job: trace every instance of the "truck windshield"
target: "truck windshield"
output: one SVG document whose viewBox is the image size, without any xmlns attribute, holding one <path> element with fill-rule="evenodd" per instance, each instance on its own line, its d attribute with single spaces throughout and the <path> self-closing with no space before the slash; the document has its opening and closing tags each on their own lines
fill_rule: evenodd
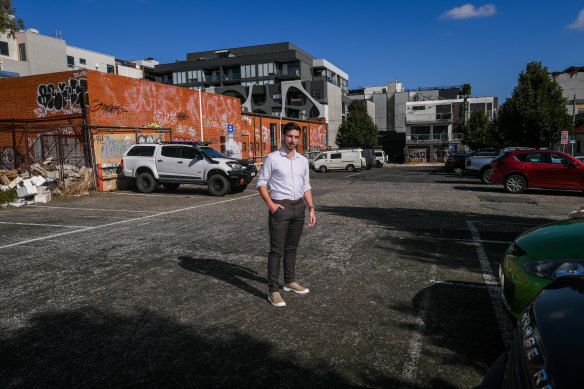
<svg viewBox="0 0 584 389">
<path fill-rule="evenodd" d="M 207 157 L 212 158 L 227 158 L 225 155 L 215 149 L 211 147 L 205 146 L 199 148 L 201 149 L 201 150 Z"/>
</svg>

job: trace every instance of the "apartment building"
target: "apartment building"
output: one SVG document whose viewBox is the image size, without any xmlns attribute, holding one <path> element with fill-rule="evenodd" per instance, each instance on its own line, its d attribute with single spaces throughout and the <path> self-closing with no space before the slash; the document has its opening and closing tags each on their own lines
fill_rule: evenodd
<svg viewBox="0 0 584 389">
<path fill-rule="evenodd" d="M 347 105 L 352 101 L 347 97 L 348 87 L 348 75 L 327 60 L 315 58 L 289 42 L 278 43 L 191 53 L 186 54 L 187 60 L 180 62 L 159 65 L 155 67 L 156 76 L 160 82 L 193 89 L 199 89 L 240 99 L 243 111 L 270 116 L 302 119 L 317 118 L 325 118 L 327 123 L 326 145 L 334 146 L 338 128 L 345 118 Z"/>
<path fill-rule="evenodd" d="M 439 162 L 450 152 L 462 149 L 463 134 L 461 128 L 464 123 L 475 110 L 482 110 L 489 119 L 493 119 L 493 113 L 497 109 L 498 101 L 497 97 L 462 97 L 462 86 L 451 86 L 410 89 L 404 89 L 401 82 L 388 82 L 385 86 L 367 87 L 361 89 L 349 91 L 349 97 L 358 100 L 365 100 L 374 104 L 374 115 L 371 115 L 375 122 L 382 138 L 392 139 L 396 142 L 402 142 L 398 145 L 392 145 L 393 149 L 404 150 L 404 154 L 397 158 L 410 162 Z M 463 109 L 466 100 L 467 109 Z M 396 153 L 387 153 L 391 155 Z"/>
<path fill-rule="evenodd" d="M 573 117 L 577 128 L 583 124 L 584 124 L 584 67 L 579 67 L 573 66 L 563 71 L 550 73 L 550 76 L 559 84 L 562 89 L 562 94 L 566 101 L 566 107 L 567 113 Z"/>
<path fill-rule="evenodd" d="M 148 80 L 148 76 L 153 80 L 152 70 L 158 62 L 150 58 L 143 61 L 124 61 L 116 60 L 114 56 L 68 45 L 57 32 L 54 36 L 41 35 L 38 30 L 31 28 L 26 30 L 18 31 L 14 39 L 5 34 L 0 34 L 0 77 L 4 78 L 51 73 L 73 70 L 95 70 L 106 73 L 123 75 L 129 77 Z"/>
</svg>

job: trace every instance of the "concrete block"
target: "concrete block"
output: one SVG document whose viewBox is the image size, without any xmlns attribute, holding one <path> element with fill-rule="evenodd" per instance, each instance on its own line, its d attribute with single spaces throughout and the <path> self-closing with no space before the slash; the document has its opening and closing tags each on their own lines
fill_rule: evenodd
<svg viewBox="0 0 584 389">
<path fill-rule="evenodd" d="M 19 183 L 23 181 L 24 180 L 20 177 L 17 177 L 8 185 L 10 189 L 12 189 L 16 187 Z"/>
<path fill-rule="evenodd" d="M 34 200 L 37 203 L 47 203 L 51 201 L 52 199 L 51 193 L 50 192 L 47 194 L 39 194 L 35 195 Z"/>
<path fill-rule="evenodd" d="M 42 176 L 34 176 L 30 178 L 30 180 L 35 186 L 39 186 L 43 185 L 46 181 Z"/>
</svg>

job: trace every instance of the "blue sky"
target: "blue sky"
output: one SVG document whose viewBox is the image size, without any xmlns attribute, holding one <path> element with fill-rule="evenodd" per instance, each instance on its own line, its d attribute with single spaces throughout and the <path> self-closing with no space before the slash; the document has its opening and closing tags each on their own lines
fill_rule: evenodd
<svg viewBox="0 0 584 389">
<path fill-rule="evenodd" d="M 531 61 L 540 61 L 551 71 L 561 71 L 570 66 L 584 66 L 584 1 L 544 1 L 540 0 L 494 1 L 329 1 L 257 1 L 117 0 L 66 0 L 49 2 L 42 0 L 13 0 L 16 16 L 23 19 L 27 28 L 35 28 L 45 35 L 52 35 L 58 30 L 69 45 L 112 55 L 120 59 L 141 59 L 152 56 L 162 64 L 186 59 L 186 52 L 192 52 L 288 41 L 317 58 L 325 58 L 349 74 L 349 87 L 374 86 L 397 80 L 402 82 L 405 88 L 471 84 L 473 96 L 498 96 L 501 103 L 510 96 L 520 71 Z"/>
</svg>

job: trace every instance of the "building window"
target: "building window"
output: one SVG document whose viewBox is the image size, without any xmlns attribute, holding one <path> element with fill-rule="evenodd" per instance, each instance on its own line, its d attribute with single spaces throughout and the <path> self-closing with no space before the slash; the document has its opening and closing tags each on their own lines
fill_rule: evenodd
<svg viewBox="0 0 584 389">
<path fill-rule="evenodd" d="M 253 150 L 253 144 L 254 143 L 250 142 L 249 147 L 250 152 L 254 151 Z"/>
<path fill-rule="evenodd" d="M 256 76 L 255 66 L 257 66 L 254 64 L 252 65 L 241 65 L 240 69 L 241 73 L 241 78 L 252 78 Z"/>
<path fill-rule="evenodd" d="M 318 99 L 316 100 L 320 99 L 320 90 L 313 90 L 311 93 L 313 98 Z"/>
<path fill-rule="evenodd" d="M 163 78 L 163 83 L 166 84 L 172 84 L 172 78 L 174 78 L 170 75 L 167 74 L 163 75 L 162 80 Z"/>
<path fill-rule="evenodd" d="M 281 93 L 277 93 L 272 95 L 272 99 L 276 102 L 281 103 L 282 99 L 282 95 Z"/>
<path fill-rule="evenodd" d="M 171 82 L 175 85 L 181 84 L 185 84 L 186 82 L 186 72 L 173 72 L 173 82 Z"/>
<path fill-rule="evenodd" d="M 260 149 L 259 142 L 255 142 L 255 148 L 256 152 L 259 152 Z"/>
<path fill-rule="evenodd" d="M 424 106 L 414 106 L 411 108 L 415 111 L 421 110 L 425 110 L 427 108 Z"/>
<path fill-rule="evenodd" d="M 8 56 L 9 55 L 8 44 L 7 42 L 1 41 L 0 42 L 0 55 L 4 55 Z"/>
<path fill-rule="evenodd" d="M 114 74 L 115 72 L 115 70 L 114 65 L 108 64 L 107 65 L 107 73 Z"/>
<path fill-rule="evenodd" d="M 82 58 L 79 58 L 79 63 L 83 65 L 86 65 L 86 59 Z"/>
<path fill-rule="evenodd" d="M 20 43 L 22 44 L 19 44 L 19 55 L 20 61 L 27 61 L 26 50 L 25 44 L 24 43 Z"/>
<path fill-rule="evenodd" d="M 195 70 L 191 71 L 188 71 L 187 74 L 187 81 L 190 82 L 203 82 L 204 80 L 203 75 L 203 71 L 201 70 Z"/>
<path fill-rule="evenodd" d="M 271 150 L 272 152 L 277 150 L 277 125 L 274 123 L 270 123 L 270 142 Z"/>
<path fill-rule="evenodd" d="M 261 77 L 265 77 L 274 74 L 274 63 L 266 63 L 262 64 L 258 64 L 258 76 Z"/>
<path fill-rule="evenodd" d="M 72 56 L 67 56 L 67 63 L 68 67 L 72 68 L 72 67 L 76 66 L 74 64 L 74 57 Z"/>
</svg>

